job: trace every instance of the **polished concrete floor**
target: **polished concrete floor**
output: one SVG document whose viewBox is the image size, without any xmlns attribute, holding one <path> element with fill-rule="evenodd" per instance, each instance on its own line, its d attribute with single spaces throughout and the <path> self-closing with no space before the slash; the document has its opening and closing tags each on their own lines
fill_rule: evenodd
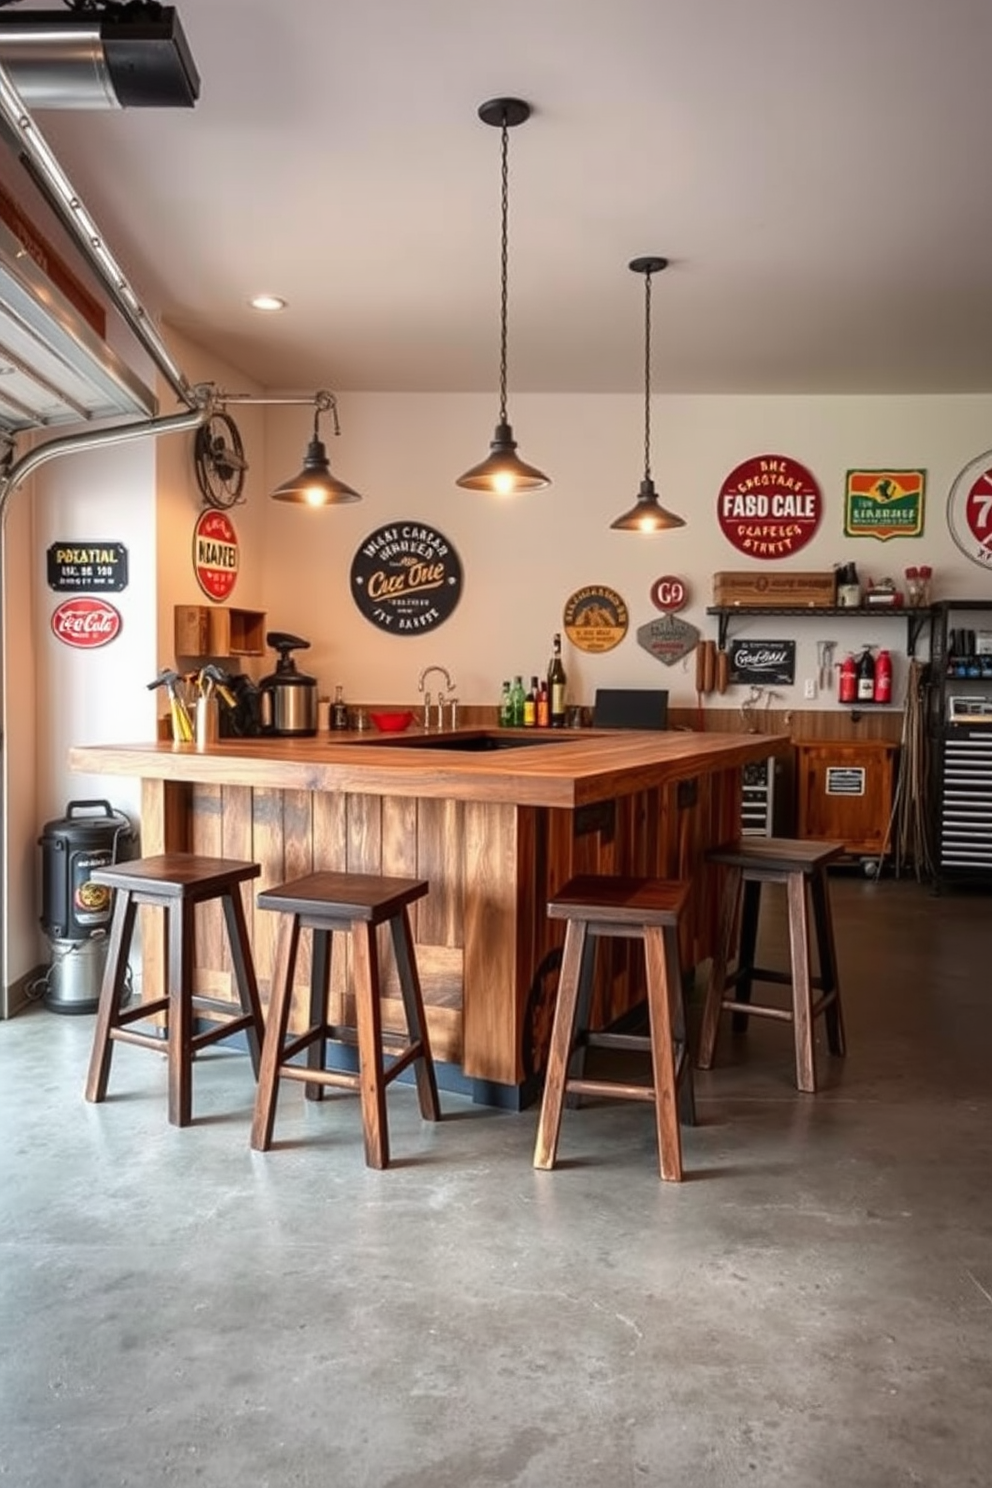
<svg viewBox="0 0 992 1488">
<path fill-rule="evenodd" d="M 688 1178 L 680 1187 L 658 1181 L 650 1108 L 609 1103 L 565 1113 L 559 1170 L 540 1174 L 530 1167 L 536 1112 L 494 1113 L 447 1094 L 440 1126 L 422 1126 L 411 1088 L 393 1087 L 388 1098 L 395 1166 L 383 1174 L 365 1169 L 354 1097 L 305 1108 L 300 1086 L 283 1088 L 272 1152 L 250 1152 L 251 1073 L 244 1055 L 215 1053 L 196 1066 L 194 1127 L 178 1131 L 165 1123 L 164 1064 L 146 1051 L 117 1046 L 108 1103 L 92 1108 L 81 1099 L 93 1020 L 35 1009 L 0 1027 L 0 1486 L 30 1488 L 626 1488 L 636 1484 L 686 1487 L 985 1488 L 992 1480 L 992 898 L 962 889 L 937 899 L 915 883 L 836 877 L 833 886 L 850 1053 L 843 1063 L 819 1051 L 822 1091 L 813 1098 L 794 1092 L 790 1030 L 763 1021 L 741 1040 L 723 1031 L 717 1069 L 696 1077 L 700 1124 L 683 1135 Z"/>
</svg>

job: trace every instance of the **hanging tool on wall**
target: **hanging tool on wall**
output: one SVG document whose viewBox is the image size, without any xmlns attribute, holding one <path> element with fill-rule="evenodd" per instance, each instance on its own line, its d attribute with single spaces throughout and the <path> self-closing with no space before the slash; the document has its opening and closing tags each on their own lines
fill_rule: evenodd
<svg viewBox="0 0 992 1488">
<path fill-rule="evenodd" d="M 829 690 L 832 684 L 833 670 L 833 657 L 836 643 L 831 640 L 817 640 L 818 686 L 821 691 Z"/>
</svg>

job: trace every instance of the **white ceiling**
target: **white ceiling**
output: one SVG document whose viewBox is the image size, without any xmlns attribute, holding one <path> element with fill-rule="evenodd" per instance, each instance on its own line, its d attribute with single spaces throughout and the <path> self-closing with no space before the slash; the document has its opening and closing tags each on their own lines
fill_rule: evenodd
<svg viewBox="0 0 992 1488">
<path fill-rule="evenodd" d="M 992 4 L 987 0 L 367 0 L 178 0 L 177 7 L 202 79 L 195 110 L 36 114 L 37 121 L 140 294 L 195 342 L 222 355 L 271 390 L 496 391 L 498 362 L 499 133 L 477 120 L 477 105 L 496 95 L 522 96 L 535 112 L 510 138 L 510 406 L 514 390 L 619 392 L 643 389 L 643 281 L 626 270 L 631 256 L 664 253 L 673 265 L 653 282 L 655 391 L 959 393 L 992 389 Z M 260 289 L 286 296 L 290 307 L 277 318 L 248 310 L 247 297 Z"/>
</svg>

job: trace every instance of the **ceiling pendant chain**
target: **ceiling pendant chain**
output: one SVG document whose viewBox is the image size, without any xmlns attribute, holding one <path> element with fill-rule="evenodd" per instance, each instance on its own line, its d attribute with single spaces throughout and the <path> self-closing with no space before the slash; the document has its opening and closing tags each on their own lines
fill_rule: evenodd
<svg viewBox="0 0 992 1488">
<path fill-rule="evenodd" d="M 651 450 L 650 412 L 651 340 L 651 273 L 646 273 L 645 278 L 645 424 L 644 457 L 645 479 L 651 479 L 650 455 Z"/>
<path fill-rule="evenodd" d="M 501 332 L 500 355 L 500 424 L 507 423 L 507 327 L 508 305 L 508 127 L 505 118 L 502 127 L 501 221 L 501 291 L 500 314 Z"/>
</svg>

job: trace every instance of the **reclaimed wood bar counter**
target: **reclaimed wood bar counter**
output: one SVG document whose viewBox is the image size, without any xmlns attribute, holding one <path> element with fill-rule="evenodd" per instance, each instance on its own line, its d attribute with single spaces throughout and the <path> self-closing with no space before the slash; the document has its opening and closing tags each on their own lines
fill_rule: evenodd
<svg viewBox="0 0 992 1488">
<path fill-rule="evenodd" d="M 412 908 L 416 950 L 440 1083 L 465 1090 L 484 1103 L 519 1106 L 535 1098 L 544 1062 L 563 930 L 546 916 L 546 900 L 574 872 L 642 874 L 693 879 L 695 888 L 680 944 L 686 971 L 711 955 L 717 912 L 700 866 L 706 849 L 739 833 L 740 766 L 789 747 L 786 735 L 581 730 L 543 732 L 469 728 L 439 733 L 416 730 L 396 736 L 346 732 L 305 739 L 222 740 L 204 751 L 178 743 L 74 747 L 69 758 L 74 770 L 142 779 L 141 853 L 179 850 L 256 860 L 263 870 L 253 892 L 317 869 L 419 877 L 430 881 L 430 894 Z M 603 947 L 596 989 L 598 1012 L 606 1019 L 619 1018 L 637 999 L 639 978 L 627 944 Z M 216 996 L 235 996 L 220 921 L 207 906 L 197 928 L 197 988 Z M 252 894 L 245 901 L 261 992 L 267 997 L 274 951 L 275 918 L 255 908 Z M 164 952 L 160 930 L 151 919 L 142 926 L 143 995 L 151 998 L 162 984 Z M 384 944 L 385 1022 L 403 1025 L 388 945 Z M 349 1002 L 345 958 L 336 957 L 331 991 L 346 1019 Z"/>
</svg>

